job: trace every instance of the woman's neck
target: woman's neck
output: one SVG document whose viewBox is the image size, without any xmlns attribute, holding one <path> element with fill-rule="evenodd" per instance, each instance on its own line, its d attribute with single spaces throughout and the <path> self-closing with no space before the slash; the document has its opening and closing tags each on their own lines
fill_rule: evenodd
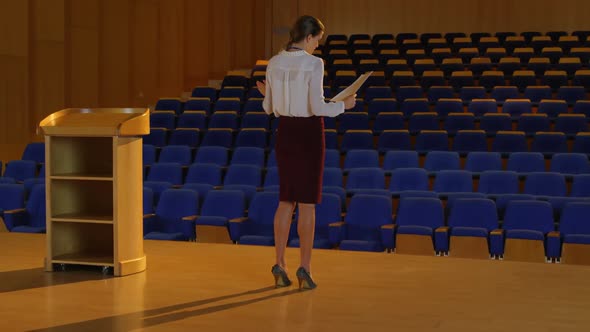
<svg viewBox="0 0 590 332">
<path fill-rule="evenodd" d="M 300 51 L 305 50 L 305 45 L 304 45 L 301 43 L 294 43 L 289 47 L 288 51 Z"/>
</svg>

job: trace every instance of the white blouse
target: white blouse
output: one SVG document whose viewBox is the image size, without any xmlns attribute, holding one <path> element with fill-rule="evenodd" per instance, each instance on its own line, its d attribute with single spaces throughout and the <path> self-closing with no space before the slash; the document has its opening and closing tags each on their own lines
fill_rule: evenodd
<svg viewBox="0 0 590 332">
<path fill-rule="evenodd" d="M 266 71 L 266 90 L 263 105 L 265 112 L 269 114 L 274 113 L 277 117 L 281 116 L 300 117 L 321 116 L 334 117 L 344 112 L 344 102 L 324 102 L 323 83 L 324 65 L 323 60 L 304 51 L 289 52 L 282 51 L 270 59 Z"/>
</svg>

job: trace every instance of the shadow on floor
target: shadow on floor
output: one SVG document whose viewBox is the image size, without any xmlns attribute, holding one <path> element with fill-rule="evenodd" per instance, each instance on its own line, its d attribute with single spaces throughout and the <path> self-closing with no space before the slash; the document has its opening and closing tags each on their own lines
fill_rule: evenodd
<svg viewBox="0 0 590 332">
<path fill-rule="evenodd" d="M 183 303 L 164 307 L 126 314 L 118 315 L 42 329 L 32 331 L 56 331 L 60 332 L 81 331 L 128 331 L 160 325 L 177 321 L 241 307 L 263 301 L 299 293 L 301 292 L 297 289 L 293 289 L 274 293 L 275 287 L 267 287 L 248 291 L 212 298 Z M 251 299 L 213 306 L 209 306 L 205 308 L 194 308 L 200 306 L 247 295 L 255 295 L 260 293 L 260 296 Z"/>
</svg>

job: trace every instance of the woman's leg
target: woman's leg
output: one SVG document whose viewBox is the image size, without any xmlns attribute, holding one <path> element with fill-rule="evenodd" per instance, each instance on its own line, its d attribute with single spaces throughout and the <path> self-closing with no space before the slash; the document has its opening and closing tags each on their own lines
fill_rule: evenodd
<svg viewBox="0 0 590 332">
<path fill-rule="evenodd" d="M 313 246 L 315 227 L 315 204 L 299 204 L 298 233 L 300 241 L 301 266 L 308 272 L 310 272 L 311 266 L 311 254 Z"/>
<path fill-rule="evenodd" d="M 275 214 L 274 223 L 275 251 L 276 249 L 276 264 L 280 266 L 281 268 L 286 269 L 286 264 L 284 256 L 289 234 L 292 218 L 295 206 L 295 202 L 280 201 L 277 209 Z"/>
</svg>

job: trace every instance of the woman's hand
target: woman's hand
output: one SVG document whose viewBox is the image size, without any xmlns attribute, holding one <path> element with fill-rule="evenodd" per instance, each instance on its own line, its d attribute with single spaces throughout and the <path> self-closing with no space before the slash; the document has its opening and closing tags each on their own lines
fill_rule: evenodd
<svg viewBox="0 0 590 332">
<path fill-rule="evenodd" d="M 345 107 L 346 111 L 347 110 L 354 108 L 356 103 L 356 98 L 357 94 L 355 94 L 348 97 L 343 100 Z"/>
<path fill-rule="evenodd" d="M 266 81 L 264 80 L 263 82 L 257 81 L 256 83 L 258 91 L 264 96 L 265 96 L 266 86 Z"/>
</svg>

